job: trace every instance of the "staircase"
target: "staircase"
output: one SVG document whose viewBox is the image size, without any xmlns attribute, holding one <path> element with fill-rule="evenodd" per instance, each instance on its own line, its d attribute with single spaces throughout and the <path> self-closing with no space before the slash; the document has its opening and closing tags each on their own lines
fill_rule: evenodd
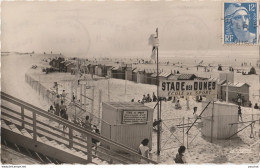
<svg viewBox="0 0 260 168">
<path fill-rule="evenodd" d="M 12 144 L 13 146 L 17 146 L 18 151 L 22 148 L 38 158 L 43 163 L 52 163 L 57 164 L 66 163 L 73 164 L 77 163 L 82 164 L 138 164 L 141 158 L 145 160 L 149 163 L 156 164 L 156 162 L 141 156 L 134 150 L 130 148 L 93 132 L 80 127 L 77 125 L 61 118 L 57 116 L 9 95 L 5 93 L 1 92 L 1 114 L 1 140 L 7 144 Z M 92 138 L 97 140 L 102 144 L 99 146 L 95 146 L 92 142 Z M 64 131 L 59 125 L 68 127 Z M 86 138 L 81 138 L 83 134 Z"/>
<path fill-rule="evenodd" d="M 29 130 L 25 129 L 21 129 L 14 124 L 6 124 L 10 122 L 3 120 L 2 118 L 1 123 L 2 131 L 2 135 L 4 139 L 8 139 L 8 141 L 12 143 L 16 146 L 18 145 L 24 147 L 28 150 L 30 150 L 34 151 L 34 154 L 37 155 L 41 162 L 46 163 L 46 160 L 51 163 L 54 163 L 48 160 L 50 160 L 46 155 L 44 158 L 39 156 L 40 155 L 36 152 L 44 152 L 41 148 L 45 148 L 46 151 L 44 153 L 48 155 L 50 157 L 55 158 L 54 164 L 65 163 L 76 163 L 87 164 L 88 162 L 87 155 L 80 150 L 77 150 L 73 148 L 69 148 L 65 145 L 54 140 L 50 140 L 44 136 L 37 136 L 37 141 L 38 141 L 37 145 L 31 146 L 31 143 L 28 143 L 33 141 L 33 133 L 30 133 Z M 92 161 L 95 164 L 109 164 L 105 161 L 103 161 L 98 158 L 93 158 Z M 21 148 L 17 147 L 19 152 L 20 149 Z M 59 161 L 55 160 L 58 159 Z M 55 153 L 52 152 L 55 151 Z"/>
</svg>

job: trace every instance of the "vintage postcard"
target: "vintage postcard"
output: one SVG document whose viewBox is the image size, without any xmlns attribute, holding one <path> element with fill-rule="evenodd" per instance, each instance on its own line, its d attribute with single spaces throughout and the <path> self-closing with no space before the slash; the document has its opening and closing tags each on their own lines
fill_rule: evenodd
<svg viewBox="0 0 260 168">
<path fill-rule="evenodd" d="M 1 159 L 2 167 L 10 167 L 17 165 L 24 168 L 39 165 L 46 167 L 53 167 L 53 165 L 81 166 L 102 165 L 123 165 L 142 166 L 146 164 L 157 166 L 176 166 L 201 167 L 210 166 L 259 168 L 260 148 L 260 92 L 259 1 L 255 0 L 238 1 L 232 0 L 212 0 L 135 1 L 1 1 Z"/>
</svg>

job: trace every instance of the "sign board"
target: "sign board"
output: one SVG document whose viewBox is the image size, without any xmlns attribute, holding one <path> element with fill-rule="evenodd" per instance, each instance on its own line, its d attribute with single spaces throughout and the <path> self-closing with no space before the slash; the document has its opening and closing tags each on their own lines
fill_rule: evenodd
<svg viewBox="0 0 260 168">
<path fill-rule="evenodd" d="M 159 96 L 162 97 L 181 96 L 202 96 L 217 95 L 217 83 L 216 81 L 198 80 L 163 80 L 159 82 Z"/>
<path fill-rule="evenodd" d="M 147 115 L 147 111 L 140 111 L 137 110 L 133 111 L 123 111 L 122 120 L 122 124 L 129 124 L 142 123 L 146 123 L 147 121 L 148 116 Z"/>
</svg>

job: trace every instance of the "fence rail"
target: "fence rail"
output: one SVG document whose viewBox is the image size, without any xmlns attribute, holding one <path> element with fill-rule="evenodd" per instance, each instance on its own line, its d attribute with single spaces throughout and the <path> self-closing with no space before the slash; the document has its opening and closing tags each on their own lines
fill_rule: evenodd
<svg viewBox="0 0 260 168">
<path fill-rule="evenodd" d="M 157 164 L 157 162 L 144 157 L 138 154 L 137 151 L 124 145 L 109 139 L 93 132 L 89 130 L 82 128 L 77 125 L 59 117 L 53 114 L 47 112 L 37 107 L 18 99 L 3 92 L 1 92 L 2 104 L 1 103 L 2 114 L 2 118 L 6 118 L 15 124 L 20 123 L 19 125 L 24 128 L 31 130 L 33 133 L 33 138 L 36 142 L 38 136 L 47 136 L 51 139 L 56 140 L 67 145 L 71 148 L 75 148 L 87 153 L 89 162 L 93 161 L 92 160 L 92 156 L 96 157 L 105 156 L 110 163 L 119 163 L 124 164 L 128 163 L 133 164 L 139 163 L 140 159 L 146 160 L 148 163 Z M 63 125 L 67 127 L 69 131 L 69 133 L 60 130 L 39 120 L 41 118 L 45 118 L 45 119 L 53 121 L 54 123 Z M 92 140 L 93 138 L 97 140 L 101 143 L 100 149 L 102 149 L 101 151 L 99 150 L 92 149 Z M 87 136 L 87 140 L 76 136 L 76 133 Z M 127 154 L 127 156 L 117 153 L 114 148 Z M 32 117 L 28 116 L 28 112 L 31 113 Z M 59 133 L 63 133 L 64 137 L 59 134 Z M 103 147 L 102 144 L 106 144 L 106 147 Z M 24 118 L 28 119 L 26 122 Z"/>
</svg>

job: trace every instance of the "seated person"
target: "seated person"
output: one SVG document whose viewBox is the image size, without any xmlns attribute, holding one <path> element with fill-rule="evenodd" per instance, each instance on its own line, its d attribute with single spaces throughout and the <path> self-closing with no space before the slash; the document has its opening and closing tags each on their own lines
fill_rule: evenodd
<svg viewBox="0 0 260 168">
<path fill-rule="evenodd" d="M 178 99 L 177 102 L 175 104 L 175 109 L 182 109 L 181 105 L 180 104 Z"/>
<path fill-rule="evenodd" d="M 259 108 L 257 103 L 255 103 L 254 108 L 254 109 L 258 109 Z"/>
<path fill-rule="evenodd" d="M 149 94 L 147 94 L 146 100 L 147 102 L 151 102 L 152 100 Z"/>
<path fill-rule="evenodd" d="M 143 95 L 142 102 L 146 102 L 147 99 L 145 95 Z"/>
</svg>

